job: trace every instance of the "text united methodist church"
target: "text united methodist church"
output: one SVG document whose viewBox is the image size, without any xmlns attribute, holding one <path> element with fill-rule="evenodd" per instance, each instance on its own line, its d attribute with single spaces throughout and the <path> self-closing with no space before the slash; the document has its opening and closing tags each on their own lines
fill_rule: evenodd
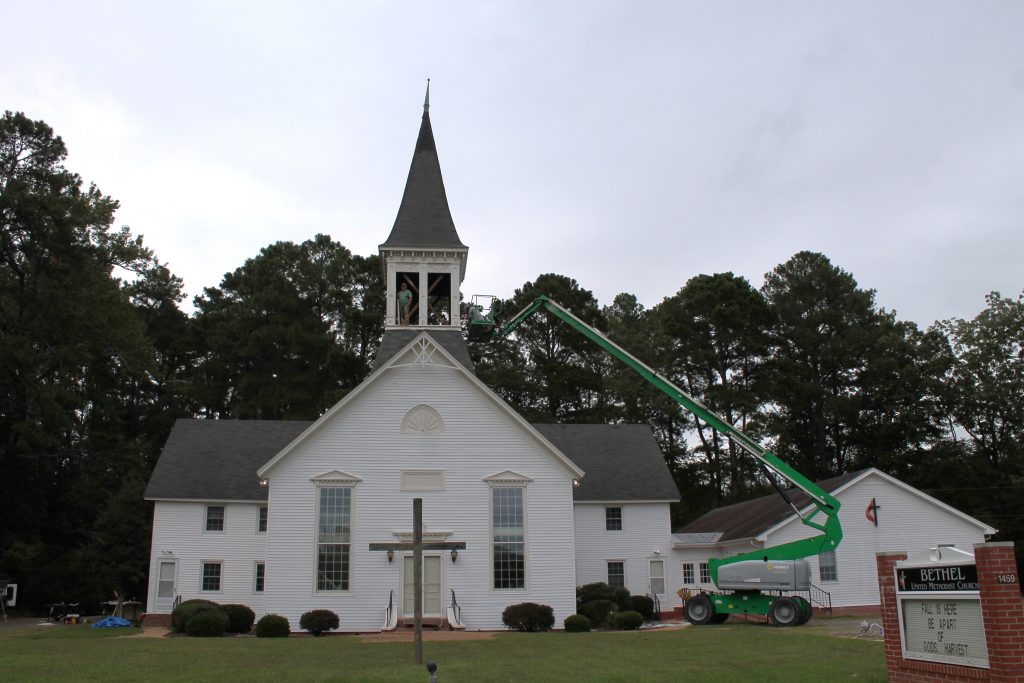
<svg viewBox="0 0 1024 683">
<path fill-rule="evenodd" d="M 316 421 L 179 420 L 173 428 L 144 494 L 154 504 L 147 623 L 170 613 L 177 600 L 197 598 L 248 605 L 258 614 L 275 613 L 286 617 L 296 631 L 301 613 L 324 608 L 340 614 L 341 631 L 376 632 L 412 616 L 414 589 L 411 552 L 371 552 L 370 546 L 412 540 L 412 499 L 423 499 L 424 542 L 465 543 L 464 550 L 423 552 L 424 618 L 466 629 L 500 629 L 502 610 L 511 603 L 536 602 L 553 607 L 557 629 L 576 610 L 575 587 L 600 580 L 657 598 L 663 612 L 681 607 L 679 588 L 711 589 L 705 560 L 778 543 L 808 531 L 779 499 L 752 501 L 716 510 L 673 535 L 669 507 L 680 496 L 652 433 L 646 425 L 529 424 L 475 376 L 457 313 L 468 253 L 455 228 L 448 205 L 426 104 L 404 194 L 392 231 L 379 250 L 387 288 L 386 328 L 372 374 Z M 833 481 L 829 490 L 843 502 L 845 541 L 830 557 L 811 558 L 813 570 L 837 606 L 878 605 L 873 546 L 918 547 L 933 541 L 969 548 L 995 530 L 873 469 Z M 860 510 L 877 498 L 886 513 L 918 524 L 865 524 Z M 923 531 L 942 528 L 937 537 Z"/>
</svg>

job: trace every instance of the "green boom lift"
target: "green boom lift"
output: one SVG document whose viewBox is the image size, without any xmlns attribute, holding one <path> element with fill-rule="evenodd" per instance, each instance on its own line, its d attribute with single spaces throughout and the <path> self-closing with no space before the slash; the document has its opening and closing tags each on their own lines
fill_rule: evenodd
<svg viewBox="0 0 1024 683">
<path fill-rule="evenodd" d="M 557 317 L 625 364 L 651 384 L 696 415 L 758 460 L 768 479 L 805 525 L 821 533 L 815 536 L 725 558 L 708 558 L 710 577 L 718 591 L 694 594 L 684 602 L 684 616 L 693 624 L 719 623 L 736 613 L 767 615 L 772 623 L 779 626 L 791 626 L 804 623 L 811 617 L 811 605 L 803 598 L 782 593 L 808 591 L 810 584 L 810 570 L 807 558 L 836 548 L 843 537 L 838 515 L 841 504 L 825 491 L 661 375 L 550 298 L 542 295 L 510 319 L 499 324 L 480 302 L 481 297 L 474 297 L 468 325 L 471 339 L 505 338 L 535 313 L 543 310 Z M 776 475 L 789 482 L 810 498 L 811 509 L 804 515 L 777 480 Z"/>
</svg>

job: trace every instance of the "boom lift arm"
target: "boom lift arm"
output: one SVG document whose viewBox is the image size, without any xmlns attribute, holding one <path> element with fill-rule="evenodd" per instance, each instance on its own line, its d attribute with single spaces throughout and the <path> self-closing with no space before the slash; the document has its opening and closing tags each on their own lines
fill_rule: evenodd
<svg viewBox="0 0 1024 683">
<path fill-rule="evenodd" d="M 541 310 L 549 312 L 585 336 L 675 401 L 730 439 L 745 451 L 757 459 L 771 482 L 805 525 L 822 533 L 816 536 L 725 558 L 710 558 L 708 562 L 711 579 L 717 587 L 721 587 L 719 575 L 722 568 L 736 563 L 755 561 L 770 563 L 803 559 L 836 548 L 842 539 L 842 531 L 838 515 L 840 504 L 834 497 L 738 429 L 720 417 L 667 379 L 556 302 L 542 295 L 510 319 L 494 327 L 492 338 L 506 337 L 528 319 Z M 777 481 L 775 476 L 781 477 L 805 493 L 814 507 L 804 516 Z M 744 598 L 745 607 L 754 609 L 731 609 L 726 600 L 719 607 L 720 612 L 745 611 L 767 614 L 772 600 L 753 599 L 749 596 Z M 756 589 L 758 584 L 752 583 L 749 588 Z"/>
</svg>

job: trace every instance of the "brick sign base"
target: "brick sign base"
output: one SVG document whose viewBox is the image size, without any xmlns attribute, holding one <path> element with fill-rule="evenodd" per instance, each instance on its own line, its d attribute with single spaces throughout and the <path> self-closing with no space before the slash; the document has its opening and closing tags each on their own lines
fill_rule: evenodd
<svg viewBox="0 0 1024 683">
<path fill-rule="evenodd" d="M 907 558 L 905 553 L 882 552 L 876 555 L 889 683 L 947 682 L 981 681 L 995 683 L 1024 683 L 1024 609 L 1020 589 L 1020 578 L 1016 565 L 1012 543 L 983 543 L 974 546 L 981 604 L 990 669 L 931 662 L 904 658 L 902 652 L 894 571 L 895 564 Z"/>
</svg>

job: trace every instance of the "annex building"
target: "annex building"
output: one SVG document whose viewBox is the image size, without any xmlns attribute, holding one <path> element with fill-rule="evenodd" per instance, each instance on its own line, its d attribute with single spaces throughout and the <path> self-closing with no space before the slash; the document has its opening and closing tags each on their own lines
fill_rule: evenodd
<svg viewBox="0 0 1024 683">
<path fill-rule="evenodd" d="M 172 430 L 144 494 L 154 504 L 147 613 L 169 615 L 177 600 L 201 597 L 285 616 L 296 631 L 301 613 L 317 608 L 339 613 L 342 631 L 364 632 L 392 628 L 413 613 L 412 553 L 371 551 L 370 544 L 409 541 L 412 536 L 412 499 L 423 499 L 424 540 L 466 543 L 460 552 L 424 552 L 424 617 L 466 629 L 499 629 L 505 606 L 532 601 L 553 606 L 557 629 L 576 610 L 575 588 L 601 580 L 656 598 L 663 613 L 681 607 L 679 588 L 707 588 L 705 560 L 809 534 L 787 507 L 756 501 L 714 511 L 673 535 L 669 507 L 680 495 L 647 425 L 531 425 L 477 378 L 461 330 L 458 307 L 468 254 L 451 217 L 426 103 L 407 182 L 394 226 L 379 249 L 387 290 L 385 331 L 372 374 L 316 421 L 179 420 Z M 833 557 L 820 560 L 813 569 L 833 590 L 833 605 L 878 604 L 873 565 L 875 547 L 923 548 L 933 539 L 967 548 L 995 531 L 873 469 L 836 483 L 848 536 Z M 865 496 L 882 505 L 878 526 L 862 528 Z"/>
</svg>

